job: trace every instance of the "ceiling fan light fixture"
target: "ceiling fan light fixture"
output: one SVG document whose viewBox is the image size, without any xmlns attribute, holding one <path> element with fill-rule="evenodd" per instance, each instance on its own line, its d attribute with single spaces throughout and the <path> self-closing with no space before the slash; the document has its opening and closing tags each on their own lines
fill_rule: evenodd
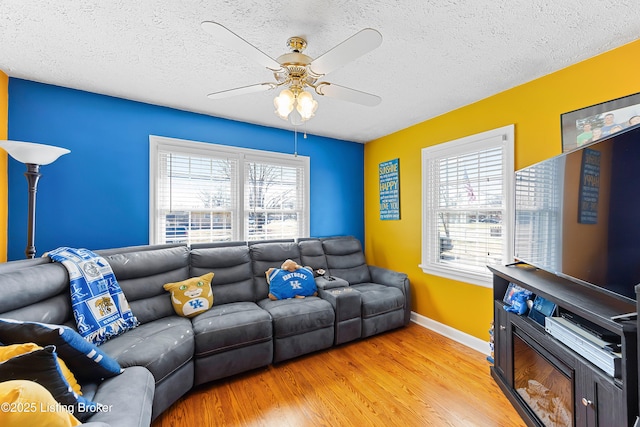
<svg viewBox="0 0 640 427">
<path fill-rule="evenodd" d="M 276 109 L 275 113 L 284 120 L 290 119 L 289 115 L 295 110 L 297 116 L 295 120 L 291 120 L 294 125 L 297 125 L 313 117 L 318 105 L 317 101 L 313 99 L 313 96 L 308 91 L 298 91 L 296 95 L 291 89 L 283 89 L 280 93 L 274 100 L 274 105 Z"/>
<path fill-rule="evenodd" d="M 291 113 L 288 118 L 289 122 L 294 126 L 299 126 L 303 124 L 305 120 L 302 117 L 297 109 L 294 109 Z"/>
<path fill-rule="evenodd" d="M 297 102 L 296 109 L 301 116 L 303 121 L 308 120 L 313 117 L 318 105 L 317 101 L 313 99 L 313 97 L 310 92 L 302 91 L 297 98 Z"/>
<path fill-rule="evenodd" d="M 288 120 L 288 115 L 294 110 L 295 96 L 292 91 L 288 89 L 283 89 L 280 93 L 274 100 L 274 105 L 276 109 L 275 113 L 284 120 Z"/>
</svg>

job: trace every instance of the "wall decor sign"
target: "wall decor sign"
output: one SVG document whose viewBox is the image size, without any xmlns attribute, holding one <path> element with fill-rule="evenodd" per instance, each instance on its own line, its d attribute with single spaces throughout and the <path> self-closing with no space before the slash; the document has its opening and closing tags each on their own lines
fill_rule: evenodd
<svg viewBox="0 0 640 427">
<path fill-rule="evenodd" d="M 600 151 L 586 148 L 583 152 L 580 179 L 579 199 L 578 212 L 578 222 L 582 224 L 597 224 L 598 220 L 598 208 L 600 176 L 600 161 L 601 155 Z"/>
<path fill-rule="evenodd" d="M 396 158 L 379 164 L 379 180 L 380 202 L 380 220 L 400 220 L 400 198 L 399 175 L 399 159 Z"/>
<path fill-rule="evenodd" d="M 562 147 L 563 152 L 571 151 L 589 143 L 621 131 L 633 126 L 637 127 L 640 123 L 640 93 L 638 93 L 569 112 L 561 115 Z"/>
</svg>

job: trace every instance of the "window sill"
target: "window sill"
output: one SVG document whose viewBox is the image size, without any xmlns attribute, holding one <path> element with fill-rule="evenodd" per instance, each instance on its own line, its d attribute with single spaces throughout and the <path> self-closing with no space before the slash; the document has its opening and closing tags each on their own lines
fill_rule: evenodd
<svg viewBox="0 0 640 427">
<path fill-rule="evenodd" d="M 462 271 L 452 268 L 441 266 L 437 266 L 421 264 L 419 266 L 423 271 L 425 273 L 474 285 L 489 288 L 493 288 L 493 282 L 492 277 L 488 269 L 486 270 L 486 274 Z"/>
</svg>

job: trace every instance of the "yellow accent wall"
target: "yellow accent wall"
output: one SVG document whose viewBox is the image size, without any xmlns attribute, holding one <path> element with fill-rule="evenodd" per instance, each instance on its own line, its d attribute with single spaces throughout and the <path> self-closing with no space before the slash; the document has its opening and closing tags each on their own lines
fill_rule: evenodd
<svg viewBox="0 0 640 427">
<path fill-rule="evenodd" d="M 624 96 L 640 92 L 640 80 L 637 73 L 640 68 L 640 40 L 631 43 L 519 86 L 365 144 L 365 251 L 368 263 L 408 273 L 412 288 L 412 310 L 421 315 L 486 341 L 492 316 L 492 290 L 425 274 L 418 266 L 421 260 L 421 149 L 430 146 L 511 124 L 515 124 L 515 168 L 519 169 L 561 153 L 560 114 Z M 401 220 L 380 221 L 379 214 L 378 164 L 396 158 L 400 158 L 400 184 Z M 424 94 L 424 102 L 429 102 L 428 94 Z"/>
<path fill-rule="evenodd" d="M 4 150 L 0 150 L 0 231 L 0 262 L 6 262 L 7 252 L 7 227 L 8 205 L 8 183 L 7 160 L 7 155 Z M 8 76 L 0 70 L 0 139 L 7 139 L 8 117 Z"/>
</svg>

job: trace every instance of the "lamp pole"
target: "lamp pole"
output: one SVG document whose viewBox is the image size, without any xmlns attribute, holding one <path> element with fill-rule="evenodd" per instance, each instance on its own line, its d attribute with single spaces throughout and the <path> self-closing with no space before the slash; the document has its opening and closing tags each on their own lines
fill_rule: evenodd
<svg viewBox="0 0 640 427">
<path fill-rule="evenodd" d="M 25 252 L 27 258 L 35 258 L 36 251 L 35 246 L 35 228 L 36 220 L 35 216 L 37 185 L 41 175 L 39 172 L 40 166 L 39 164 L 27 163 L 27 170 L 24 174 L 28 183 L 28 213 L 27 236 L 27 244 Z"/>
<path fill-rule="evenodd" d="M 35 247 L 36 205 L 36 198 L 37 186 L 40 176 L 40 167 L 52 163 L 61 156 L 70 152 L 68 149 L 49 145 L 28 142 L 5 140 L 0 140 L 0 147 L 16 160 L 26 165 L 27 170 L 24 174 L 28 183 L 28 203 L 27 246 L 25 252 L 27 258 L 35 258 L 36 251 Z"/>
</svg>

